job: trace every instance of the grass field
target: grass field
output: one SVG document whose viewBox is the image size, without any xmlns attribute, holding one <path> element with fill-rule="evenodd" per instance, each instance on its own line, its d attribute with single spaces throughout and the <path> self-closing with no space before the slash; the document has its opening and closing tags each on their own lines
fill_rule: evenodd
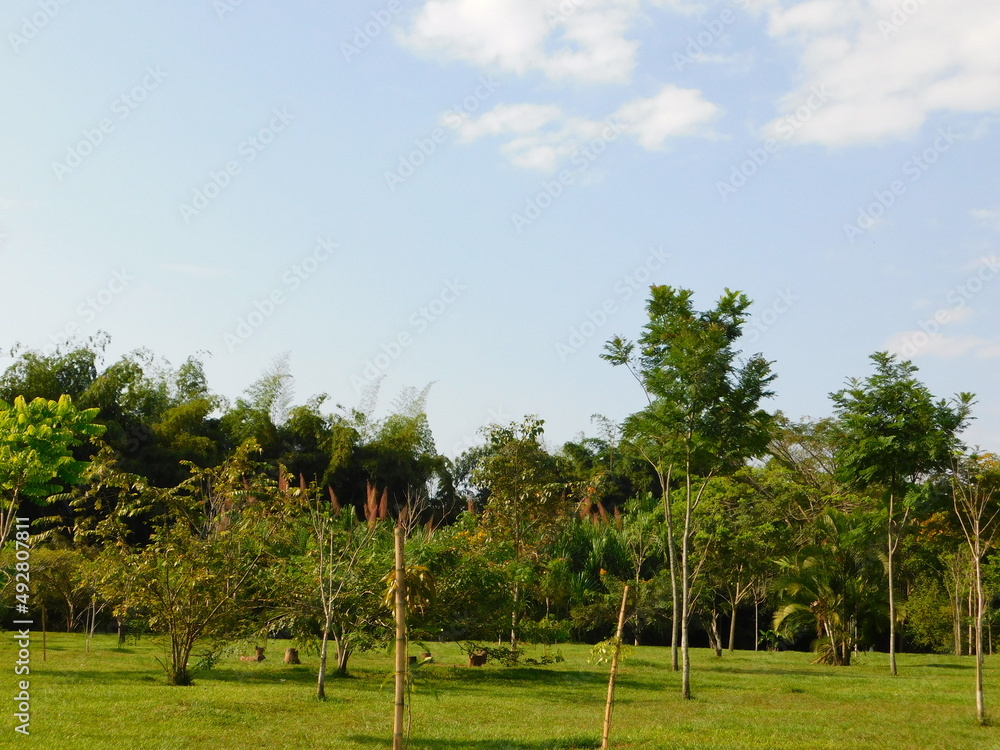
<svg viewBox="0 0 1000 750">
<path fill-rule="evenodd" d="M 40 642 L 32 643 L 30 738 L 14 733 L 12 711 L 5 707 L 0 736 L 0 747 L 113 750 L 174 749 L 326 748 L 368 750 L 391 746 L 391 657 L 384 653 L 361 654 L 352 659 L 352 678 L 329 681 L 327 703 L 314 700 L 316 656 L 304 654 L 302 667 L 281 664 L 284 642 L 270 642 L 265 663 L 242 663 L 232 656 L 197 678 L 195 687 L 167 687 L 155 657 L 161 652 L 150 638 L 119 651 L 113 636 L 96 636 L 87 655 L 81 635 L 49 634 L 47 660 L 43 663 Z M 679 676 L 668 670 L 669 649 L 642 647 L 633 650 L 620 673 L 612 740 L 615 748 L 831 749 L 954 750 L 1000 748 L 1000 726 L 981 728 L 974 723 L 972 659 L 930 655 L 901 655 L 899 677 L 889 677 L 884 654 L 861 654 L 855 667 L 831 668 L 811 665 L 809 654 L 737 652 L 719 659 L 706 650 L 692 652 L 694 701 L 679 700 Z M 608 667 L 589 664 L 587 646 L 563 646 L 564 663 L 532 668 L 468 667 L 456 644 L 433 644 L 435 663 L 421 669 L 412 702 L 411 748 L 421 750 L 540 750 L 596 747 L 599 739 Z M 8 633 L 0 646 L 4 704 L 15 695 L 14 646 Z M 1000 718 L 1000 656 L 987 660 L 987 706 Z"/>
</svg>

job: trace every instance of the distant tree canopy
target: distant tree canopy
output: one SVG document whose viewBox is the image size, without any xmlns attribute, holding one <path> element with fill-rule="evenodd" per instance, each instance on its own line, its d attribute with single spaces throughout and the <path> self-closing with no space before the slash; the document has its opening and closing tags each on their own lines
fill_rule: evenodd
<svg viewBox="0 0 1000 750">
<path fill-rule="evenodd" d="M 539 416 L 482 427 L 482 441 L 453 458 L 439 454 L 426 413 L 432 386 L 405 389 L 379 410 L 377 384 L 354 405 L 333 404 L 324 393 L 296 400 L 288 357 L 278 357 L 233 400 L 212 391 L 201 358 L 192 355 L 177 367 L 141 349 L 105 364 L 106 338 L 46 353 L 18 349 L 0 381 L 0 531 L 8 541 L 16 518 L 28 518 L 39 566 L 31 594 L 66 629 L 92 629 L 96 621 L 163 634 L 168 681 L 190 684 L 200 647 L 207 664 L 226 639 L 280 632 L 336 649 L 336 671 L 347 672 L 350 653 L 388 642 L 390 618 L 383 602 L 385 577 L 392 567 L 392 525 L 405 527 L 407 561 L 434 581 L 434 591 L 410 615 L 414 635 L 424 638 L 510 640 L 503 659 L 516 662 L 525 642 L 556 644 L 569 638 L 600 640 L 613 635 L 625 585 L 633 592 L 624 631 L 632 641 L 712 646 L 721 657 L 727 628 L 729 648 L 810 647 L 827 663 L 847 665 L 856 649 L 885 648 L 898 637 L 903 648 L 968 652 L 1000 626 L 1000 556 L 995 551 L 996 459 L 979 451 L 972 458 L 957 437 L 971 416 L 972 395 L 936 402 L 916 378 L 916 367 L 883 352 L 872 355 L 876 373 L 831 395 L 831 418 L 795 421 L 762 408 L 775 381 L 769 360 L 737 350 L 751 301 L 727 290 L 711 310 L 695 311 L 689 290 L 652 287 L 646 323 L 634 342 L 618 336 L 608 343 L 603 358 L 630 371 L 639 385 L 633 413 L 617 422 L 595 414 L 593 433 L 551 447 Z M 0 545 L 0 583 L 14 572 L 14 549 Z M 13 586 L 0 590 L 0 610 L 14 604 Z M 681 684 L 691 690 L 688 660 Z"/>
</svg>

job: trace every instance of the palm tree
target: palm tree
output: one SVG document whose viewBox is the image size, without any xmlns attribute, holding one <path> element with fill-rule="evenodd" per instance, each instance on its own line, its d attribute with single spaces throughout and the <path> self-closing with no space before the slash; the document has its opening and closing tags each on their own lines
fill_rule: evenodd
<svg viewBox="0 0 1000 750">
<path fill-rule="evenodd" d="M 815 524 L 815 540 L 800 549 L 796 554 L 776 561 L 782 570 L 773 587 L 780 599 L 773 623 L 774 630 L 789 638 L 811 630 L 816 634 L 814 649 L 818 655 L 817 662 L 840 666 L 849 666 L 852 653 L 885 613 L 882 580 L 882 562 L 875 550 L 875 539 L 861 518 L 830 509 L 819 516 Z"/>
</svg>

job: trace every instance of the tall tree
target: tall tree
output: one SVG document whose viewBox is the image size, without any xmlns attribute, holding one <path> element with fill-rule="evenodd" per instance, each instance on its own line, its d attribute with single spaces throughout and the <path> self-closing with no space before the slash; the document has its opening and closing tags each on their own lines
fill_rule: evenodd
<svg viewBox="0 0 1000 750">
<path fill-rule="evenodd" d="M 852 378 L 844 389 L 831 394 L 844 439 L 839 450 L 840 477 L 857 488 L 879 487 L 885 491 L 886 535 L 889 613 L 889 657 L 891 675 L 897 674 L 896 649 L 895 556 L 899 542 L 910 516 L 911 506 L 907 500 L 907 492 L 920 477 L 947 468 L 953 452 L 958 446 L 958 435 L 968 423 L 973 397 L 971 393 L 960 393 L 950 400 L 935 400 L 926 387 L 914 376 L 918 368 L 909 361 L 900 361 L 886 351 L 870 355 L 876 372 L 863 380 Z"/>
<path fill-rule="evenodd" d="M 968 545 L 973 567 L 975 602 L 974 617 L 976 670 L 976 710 L 978 723 L 986 724 L 983 684 L 983 629 L 986 600 L 984 593 L 982 563 L 986 552 L 992 545 L 1000 527 L 1000 460 L 994 455 L 973 455 L 961 460 L 955 459 L 952 477 L 954 505 L 957 516 Z"/>
<path fill-rule="evenodd" d="M 680 537 L 680 640 L 682 664 L 682 698 L 690 698 L 689 627 L 693 601 L 692 594 L 693 573 L 692 544 L 698 508 L 711 478 L 738 469 L 747 459 L 764 455 L 771 434 L 773 418 L 759 406 L 762 400 L 773 395 L 769 387 L 774 378 L 768 361 L 757 353 L 740 363 L 735 345 L 741 335 L 751 301 L 745 294 L 727 289 L 713 309 L 700 313 L 693 308 L 692 291 L 653 285 L 647 307 L 649 319 L 639 339 L 640 351 L 634 356 L 635 344 L 618 336 L 607 343 L 603 357 L 615 365 L 628 365 L 647 393 L 648 407 L 629 419 L 628 431 L 655 438 L 657 472 L 664 476 L 664 497 L 668 495 L 671 474 L 683 483 L 683 516 Z"/>
</svg>

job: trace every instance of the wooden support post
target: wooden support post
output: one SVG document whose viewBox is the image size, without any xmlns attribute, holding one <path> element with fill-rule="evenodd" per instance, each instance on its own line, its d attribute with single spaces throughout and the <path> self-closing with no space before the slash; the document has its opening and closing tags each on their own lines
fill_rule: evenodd
<svg viewBox="0 0 1000 750">
<path fill-rule="evenodd" d="M 406 622 L 406 594 L 404 544 L 404 530 L 400 524 L 395 527 L 395 573 L 396 577 L 395 606 L 396 627 L 395 656 L 395 702 L 393 744 L 393 750 L 403 750 L 403 726 L 405 703 L 405 686 L 408 667 L 407 663 Z"/>
<path fill-rule="evenodd" d="M 602 735 L 601 750 L 607 750 L 609 746 L 609 737 L 612 715 L 615 688 L 621 645 L 629 586 L 625 584 L 624 588 L 613 652 Z"/>
</svg>

